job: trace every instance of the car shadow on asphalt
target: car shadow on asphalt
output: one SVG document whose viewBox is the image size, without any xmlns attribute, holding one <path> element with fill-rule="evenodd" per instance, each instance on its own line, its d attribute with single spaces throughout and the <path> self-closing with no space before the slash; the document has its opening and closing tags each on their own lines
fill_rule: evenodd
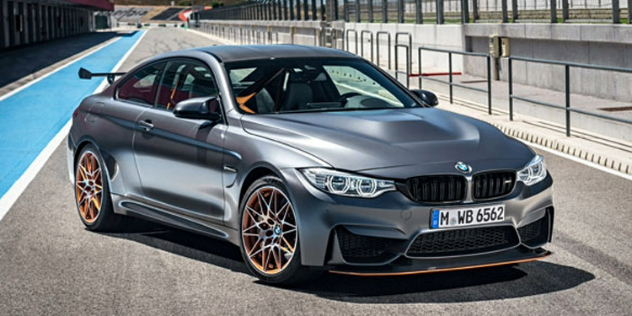
<svg viewBox="0 0 632 316">
<path fill-rule="evenodd" d="M 248 274 L 248 270 L 243 261 L 238 247 L 228 242 L 201 235 L 167 227 L 159 224 L 139 220 L 124 231 L 115 233 L 100 233 L 115 238 L 122 238 L 143 244 L 158 249 L 191 259 L 214 265 L 234 271 Z"/>
<path fill-rule="evenodd" d="M 526 297 L 568 290 L 595 279 L 593 274 L 577 268 L 543 261 L 539 261 L 513 266 L 508 266 L 406 276 L 382 277 L 366 277 L 339 275 L 326 273 L 308 283 L 286 289 L 301 292 L 332 300 L 357 303 L 443 303 L 484 301 Z M 121 233 L 106 233 L 105 235 L 117 238 L 123 238 L 178 255 L 242 273 L 249 273 L 242 259 L 239 248 L 227 242 L 196 234 L 169 228 L 156 224 L 147 223 L 137 227 L 132 231 Z"/>
<path fill-rule="evenodd" d="M 405 276 L 383 277 L 364 277 L 326 274 L 318 279 L 295 290 L 338 301 L 361 303 L 378 303 L 382 304 L 397 303 L 438 303 L 471 302 L 506 299 L 533 296 L 561 291 L 576 287 L 595 278 L 593 274 L 577 268 L 546 262 L 541 261 L 512 266 L 505 266 L 458 271 Z"/>
</svg>

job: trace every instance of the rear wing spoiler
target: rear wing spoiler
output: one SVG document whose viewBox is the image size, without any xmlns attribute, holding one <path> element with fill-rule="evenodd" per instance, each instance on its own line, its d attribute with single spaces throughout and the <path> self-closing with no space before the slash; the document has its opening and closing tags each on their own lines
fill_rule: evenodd
<svg viewBox="0 0 632 316">
<path fill-rule="evenodd" d="M 121 76 L 125 74 L 126 73 L 121 72 L 115 73 L 93 73 L 88 70 L 84 68 L 80 68 L 78 74 L 79 78 L 89 80 L 93 78 L 91 77 L 107 77 L 108 84 L 112 84 L 114 81 L 116 76 Z"/>
</svg>

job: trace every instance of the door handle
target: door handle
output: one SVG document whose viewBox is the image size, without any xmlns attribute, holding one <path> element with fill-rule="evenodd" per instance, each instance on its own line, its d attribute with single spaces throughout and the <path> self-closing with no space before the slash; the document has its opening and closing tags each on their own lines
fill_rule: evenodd
<svg viewBox="0 0 632 316">
<path fill-rule="evenodd" d="M 144 131 L 148 132 L 154 128 L 154 125 L 153 125 L 151 120 L 142 120 L 138 123 L 144 130 Z"/>
</svg>

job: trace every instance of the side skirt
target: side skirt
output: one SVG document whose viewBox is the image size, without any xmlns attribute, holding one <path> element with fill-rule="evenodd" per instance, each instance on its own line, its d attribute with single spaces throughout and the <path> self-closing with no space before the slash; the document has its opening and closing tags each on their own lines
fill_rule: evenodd
<svg viewBox="0 0 632 316">
<path fill-rule="evenodd" d="M 112 199 L 115 213 L 135 217 L 155 222 L 176 228 L 211 237 L 228 241 L 235 245 L 239 246 L 239 231 L 220 225 L 201 221 L 197 219 L 177 214 L 134 200 L 116 194 L 112 194 Z"/>
</svg>

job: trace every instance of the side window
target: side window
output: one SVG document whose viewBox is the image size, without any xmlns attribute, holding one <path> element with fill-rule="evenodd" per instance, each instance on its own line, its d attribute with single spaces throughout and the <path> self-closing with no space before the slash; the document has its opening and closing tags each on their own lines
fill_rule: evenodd
<svg viewBox="0 0 632 316">
<path fill-rule="evenodd" d="M 156 91 L 158 87 L 158 80 L 160 76 L 160 73 L 163 69 L 166 63 L 163 62 L 151 65 L 141 69 L 129 77 L 118 87 L 117 94 L 117 98 L 120 99 L 149 105 L 153 105 Z"/>
<path fill-rule="evenodd" d="M 217 96 L 218 94 L 218 89 L 214 79 L 209 69 L 201 63 L 194 61 L 179 60 L 169 62 L 162 77 L 159 87 L 156 108 L 172 111 L 178 102 L 191 98 Z"/>
</svg>

